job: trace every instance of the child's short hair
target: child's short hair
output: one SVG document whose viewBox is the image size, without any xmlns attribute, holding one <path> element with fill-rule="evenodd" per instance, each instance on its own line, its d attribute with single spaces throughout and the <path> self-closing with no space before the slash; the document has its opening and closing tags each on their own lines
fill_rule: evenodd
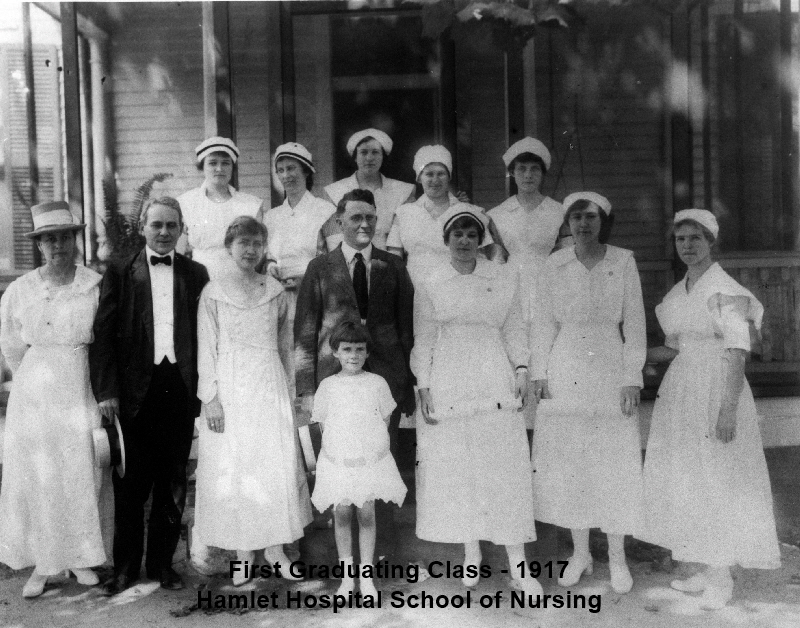
<svg viewBox="0 0 800 628">
<path fill-rule="evenodd" d="M 342 342 L 355 343 L 366 343 L 368 352 L 371 348 L 371 339 L 368 331 L 365 326 L 358 321 L 352 320 L 345 320 L 336 326 L 329 339 L 329 343 L 333 351 L 337 351 Z"/>
</svg>

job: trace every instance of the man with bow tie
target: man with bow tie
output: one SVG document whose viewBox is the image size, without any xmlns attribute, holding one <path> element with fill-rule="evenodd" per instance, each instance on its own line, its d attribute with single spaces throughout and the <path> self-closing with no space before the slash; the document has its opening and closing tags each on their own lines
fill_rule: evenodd
<svg viewBox="0 0 800 628">
<path fill-rule="evenodd" d="M 110 265 L 102 280 L 100 298 L 89 356 L 92 387 L 104 418 L 119 417 L 126 449 L 126 470 L 123 478 L 114 471 L 115 503 L 114 576 L 104 584 L 103 593 L 111 596 L 131 586 L 139 577 L 144 548 L 144 506 L 152 491 L 153 496 L 147 534 L 146 577 L 159 581 L 163 589 L 183 589 L 182 578 L 172 568 L 172 558 L 179 539 L 187 487 L 186 467 L 192 441 L 194 420 L 201 406 L 196 396 L 197 374 L 197 308 L 201 291 L 209 279 L 205 267 L 175 252 L 175 246 L 184 226 L 179 203 L 171 197 L 150 200 L 140 217 L 140 230 L 147 244 L 139 253 L 124 262 Z"/>
<path fill-rule="evenodd" d="M 399 257 L 376 248 L 372 243 L 377 217 L 373 193 L 368 190 L 356 189 L 345 194 L 338 204 L 335 216 L 343 235 L 343 243 L 331 252 L 310 261 L 299 289 L 294 327 L 297 396 L 302 398 L 302 408 L 311 413 L 314 393 L 321 380 L 340 370 L 339 362 L 333 355 L 329 342 L 330 333 L 345 319 L 361 320 L 370 333 L 372 344 L 364 368 L 383 377 L 388 383 L 397 407 L 390 420 L 389 429 L 391 453 L 396 456 L 399 424 L 401 412 L 413 414 L 415 403 L 412 375 L 409 366 L 409 358 L 413 343 L 413 287 L 404 263 Z M 376 505 L 377 539 L 376 556 L 392 560 L 395 548 L 395 537 L 392 506 L 379 501 Z"/>
</svg>

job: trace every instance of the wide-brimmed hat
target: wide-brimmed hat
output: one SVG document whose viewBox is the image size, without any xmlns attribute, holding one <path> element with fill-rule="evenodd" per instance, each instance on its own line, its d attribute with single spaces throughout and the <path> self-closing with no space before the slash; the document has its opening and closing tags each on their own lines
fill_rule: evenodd
<svg viewBox="0 0 800 628">
<path fill-rule="evenodd" d="M 62 231 L 82 231 L 86 224 L 81 223 L 76 223 L 68 203 L 64 201 L 53 201 L 35 205 L 31 207 L 31 214 L 34 230 L 24 234 L 25 237 L 34 238 L 47 233 Z"/>
<path fill-rule="evenodd" d="M 201 163 L 208 155 L 217 152 L 227 153 L 235 164 L 239 156 L 239 150 L 235 143 L 230 139 L 219 136 L 214 136 L 205 140 L 195 148 L 197 163 Z"/>
<path fill-rule="evenodd" d="M 115 467 L 119 476 L 124 478 L 126 467 L 126 459 L 125 446 L 121 426 L 116 416 L 113 422 L 92 430 L 94 466 L 100 468 Z"/>
</svg>

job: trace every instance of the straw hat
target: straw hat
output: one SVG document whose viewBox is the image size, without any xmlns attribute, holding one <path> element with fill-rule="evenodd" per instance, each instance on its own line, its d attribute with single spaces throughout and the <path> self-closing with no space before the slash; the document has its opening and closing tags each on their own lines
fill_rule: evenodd
<svg viewBox="0 0 800 628">
<path fill-rule="evenodd" d="M 35 205 L 30 208 L 34 230 L 23 235 L 29 238 L 34 238 L 47 233 L 63 231 L 73 231 L 77 232 L 82 231 L 85 226 L 83 223 L 76 223 L 68 203 L 64 201 L 53 201 Z"/>
<path fill-rule="evenodd" d="M 122 430 L 118 418 L 115 417 L 114 422 L 94 429 L 92 433 L 94 457 L 94 463 L 95 467 L 100 468 L 115 467 L 119 476 L 124 478 L 126 467 L 126 459 L 125 448 Z"/>
</svg>

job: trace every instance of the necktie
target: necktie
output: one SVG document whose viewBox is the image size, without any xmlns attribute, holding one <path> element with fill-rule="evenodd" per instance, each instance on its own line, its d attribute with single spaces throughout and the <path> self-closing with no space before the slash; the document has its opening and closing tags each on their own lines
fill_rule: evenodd
<svg viewBox="0 0 800 628">
<path fill-rule="evenodd" d="M 172 266 L 172 260 L 169 255 L 161 257 L 155 255 L 151 255 L 150 259 L 151 265 L 155 266 L 159 264 L 163 264 L 167 266 Z"/>
<path fill-rule="evenodd" d="M 354 255 L 356 261 L 354 266 L 353 281 L 354 289 L 361 319 L 366 319 L 368 310 L 368 291 L 366 267 L 362 254 L 359 252 Z"/>
</svg>

